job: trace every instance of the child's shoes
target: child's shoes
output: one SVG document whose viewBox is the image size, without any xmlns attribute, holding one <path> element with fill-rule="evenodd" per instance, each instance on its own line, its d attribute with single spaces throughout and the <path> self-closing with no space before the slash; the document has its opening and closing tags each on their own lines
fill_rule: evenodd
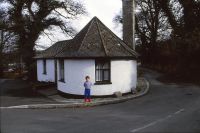
<svg viewBox="0 0 200 133">
<path fill-rule="evenodd" d="M 84 99 L 84 102 L 91 102 L 91 99 Z"/>
<path fill-rule="evenodd" d="M 87 99 L 86 102 L 89 102 L 89 99 Z"/>
<path fill-rule="evenodd" d="M 91 99 L 88 99 L 88 102 L 91 102 Z"/>
</svg>

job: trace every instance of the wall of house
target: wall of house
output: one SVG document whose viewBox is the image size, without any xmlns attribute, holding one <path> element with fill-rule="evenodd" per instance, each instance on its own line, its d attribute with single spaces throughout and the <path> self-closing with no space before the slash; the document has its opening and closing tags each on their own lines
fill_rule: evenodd
<svg viewBox="0 0 200 133">
<path fill-rule="evenodd" d="M 131 88 L 135 88 L 136 87 L 137 73 L 137 65 L 136 61 L 132 60 L 112 60 L 111 63 L 111 80 L 112 84 L 100 85 L 93 85 L 92 87 L 91 94 L 96 96 L 107 95 L 111 95 L 115 92 L 119 91 L 123 93 L 131 92 Z M 58 90 L 59 90 L 66 93 L 72 94 L 83 95 L 84 93 L 84 89 L 83 84 L 85 80 L 85 76 L 88 75 L 91 77 L 91 81 L 95 84 L 95 60 L 65 60 L 64 64 L 65 66 L 65 82 L 60 82 L 59 80 L 57 84 L 58 86 Z M 58 80 L 59 78 L 59 71 L 58 73 Z M 59 62 L 58 64 L 58 69 L 59 67 Z"/>
<path fill-rule="evenodd" d="M 37 79 L 38 81 L 51 82 L 55 82 L 55 61 L 52 59 L 47 59 L 46 62 L 46 74 L 43 74 L 43 60 L 41 59 L 42 60 L 37 60 Z"/>
</svg>

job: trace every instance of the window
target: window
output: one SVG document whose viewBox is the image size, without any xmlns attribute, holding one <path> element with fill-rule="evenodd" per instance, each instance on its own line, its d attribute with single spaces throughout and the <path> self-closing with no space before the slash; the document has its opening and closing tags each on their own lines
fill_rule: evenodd
<svg viewBox="0 0 200 133">
<path fill-rule="evenodd" d="M 64 82 L 64 60 L 59 60 L 59 72 L 60 70 L 59 76 L 60 76 L 59 80 L 63 82 Z"/>
<path fill-rule="evenodd" d="M 46 69 L 46 60 L 44 58 L 43 63 L 43 74 L 47 74 Z"/>
<path fill-rule="evenodd" d="M 110 80 L 110 61 L 107 61 L 103 60 L 105 61 L 99 60 L 97 60 L 96 63 L 96 70 L 95 70 L 96 72 L 95 73 L 96 77 L 95 77 L 97 85 L 99 83 L 111 83 Z"/>
</svg>

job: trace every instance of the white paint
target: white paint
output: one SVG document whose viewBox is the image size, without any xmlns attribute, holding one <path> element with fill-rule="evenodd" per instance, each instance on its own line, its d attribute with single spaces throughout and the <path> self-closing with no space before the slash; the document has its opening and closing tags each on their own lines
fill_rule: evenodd
<svg viewBox="0 0 200 133">
<path fill-rule="evenodd" d="M 169 115 L 164 118 L 162 118 L 148 124 L 136 129 L 131 130 L 132 133 L 141 131 L 142 130 L 155 125 L 168 119 L 176 115 L 177 115 L 185 110 L 186 109 L 181 109 L 176 112 L 170 115 Z"/>
<path fill-rule="evenodd" d="M 119 91 L 123 93 L 131 92 L 131 88 L 135 88 L 136 87 L 137 75 L 137 65 L 136 61 L 132 60 L 112 60 L 111 63 L 111 80 L 112 84 L 100 85 L 94 85 L 92 86 L 91 95 L 100 96 L 107 95 L 111 95 L 115 92 Z M 62 82 L 58 81 L 57 86 L 60 91 L 71 94 L 83 95 L 84 93 L 84 89 L 83 84 L 85 80 L 85 76 L 88 75 L 91 77 L 91 81 L 95 84 L 95 60 L 90 59 L 92 60 L 66 60 L 64 61 L 65 75 L 65 82 Z M 58 70 L 58 79 L 59 81 L 59 68 Z M 58 69 L 59 67 L 59 62 L 58 64 Z"/>
<path fill-rule="evenodd" d="M 38 61 L 37 59 L 37 79 L 38 81 L 51 82 L 55 82 L 55 63 L 54 59 L 47 59 L 46 62 L 46 72 L 48 73 L 44 74 L 43 73 L 43 60 L 39 59 Z"/>
<path fill-rule="evenodd" d="M 176 115 L 184 111 L 184 109 L 182 109 L 178 111 L 173 114 Z"/>
</svg>

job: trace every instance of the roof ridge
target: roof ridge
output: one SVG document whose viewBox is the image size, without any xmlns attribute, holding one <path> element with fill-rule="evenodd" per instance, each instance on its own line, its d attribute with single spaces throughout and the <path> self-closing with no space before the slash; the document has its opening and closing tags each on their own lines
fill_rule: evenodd
<svg viewBox="0 0 200 133">
<path fill-rule="evenodd" d="M 84 28 L 86 28 L 88 25 L 89 27 L 87 31 L 87 32 L 82 40 L 80 45 L 78 49 L 78 52 L 80 48 L 84 39 L 88 32 L 90 28 L 93 21 L 92 19 L 90 22 L 89 21 L 87 25 L 81 29 L 82 30 L 78 32 L 74 38 L 70 39 L 70 41 L 74 41 L 75 38 L 83 31 L 84 31 Z M 64 51 L 67 46 L 67 44 L 62 50 L 55 55 L 55 57 Z"/>
<path fill-rule="evenodd" d="M 79 52 L 81 47 L 82 47 L 83 43 L 83 41 L 84 41 L 86 36 L 87 36 L 88 33 L 91 28 L 92 24 L 94 23 L 94 19 L 93 19 L 87 24 L 90 24 L 86 33 L 82 40 L 80 45 L 77 51 Z M 79 31 L 79 33 L 80 33 L 80 32 Z"/>
<path fill-rule="evenodd" d="M 102 37 L 101 30 L 100 32 L 100 27 L 97 20 L 98 20 L 97 16 L 96 19 L 97 19 L 96 22 L 99 33 L 101 40 L 105 53 L 106 56 L 108 56 L 107 49 L 105 47 L 105 43 Z"/>
<path fill-rule="evenodd" d="M 122 42 L 122 45 L 128 52 L 136 56 L 138 56 L 138 53 L 134 50 L 132 49 L 128 46 L 127 45 L 125 42 L 116 35 L 113 33 L 114 32 L 110 30 L 106 25 L 101 22 L 101 19 L 100 21 L 97 17 L 97 19 L 107 30 L 121 42 Z M 133 53 L 134 53 L 135 54 L 133 54 Z"/>
</svg>

